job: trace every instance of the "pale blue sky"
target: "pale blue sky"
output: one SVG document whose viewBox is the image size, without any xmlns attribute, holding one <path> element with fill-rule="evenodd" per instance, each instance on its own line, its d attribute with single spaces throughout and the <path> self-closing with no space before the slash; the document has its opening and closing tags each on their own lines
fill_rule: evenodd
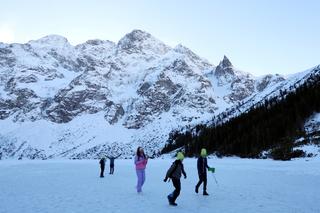
<svg viewBox="0 0 320 213">
<path fill-rule="evenodd" d="M 135 29 L 140 29 L 148 32 L 171 46 L 181 43 L 212 63 L 217 65 L 224 55 L 228 56 L 233 64 L 240 69 L 256 75 L 271 73 L 289 74 L 301 71 L 316 65 L 320 64 L 320 1 L 314 0 L 179 0 L 91 0 L 0 0 L 0 42 L 25 42 L 42 37 L 49 34 L 57 34 L 67 37 L 72 44 L 77 44 L 95 38 L 112 40 L 116 42 L 127 33 Z"/>
</svg>

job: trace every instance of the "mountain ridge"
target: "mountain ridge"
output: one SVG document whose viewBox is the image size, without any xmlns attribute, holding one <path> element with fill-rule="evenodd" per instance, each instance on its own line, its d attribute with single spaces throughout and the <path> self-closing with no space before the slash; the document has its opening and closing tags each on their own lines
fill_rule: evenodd
<svg viewBox="0 0 320 213">
<path fill-rule="evenodd" d="M 0 44 L 0 125 L 5 127 L 0 132 L 0 148 L 6 157 L 15 158 L 96 158 L 106 153 L 123 152 L 125 156 L 130 156 L 137 145 L 145 146 L 148 152 L 156 155 L 168 140 L 169 133 L 175 129 L 208 121 L 244 100 L 261 93 L 286 81 L 283 76 L 269 75 L 261 79 L 237 70 L 226 56 L 218 66 L 214 66 L 182 45 L 172 48 L 142 30 L 135 30 L 126 35 L 116 43 L 106 40 L 93 39 L 75 46 L 71 45 L 66 38 L 54 35 L 24 44 Z M 45 140 L 40 132 L 46 132 Z M 55 41 L 60 45 L 52 45 Z"/>
</svg>

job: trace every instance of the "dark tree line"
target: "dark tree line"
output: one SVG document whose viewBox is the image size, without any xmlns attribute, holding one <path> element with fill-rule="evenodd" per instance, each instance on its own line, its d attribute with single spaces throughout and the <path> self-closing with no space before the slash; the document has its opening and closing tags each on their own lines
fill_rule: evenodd
<svg viewBox="0 0 320 213">
<path fill-rule="evenodd" d="M 235 155 L 242 157 L 257 158 L 261 157 L 261 152 L 265 150 L 273 149 L 273 154 L 280 156 L 279 159 L 283 159 L 286 151 L 290 152 L 290 147 L 292 147 L 294 139 L 301 135 L 303 135 L 304 131 L 303 127 L 306 119 L 316 112 L 320 112 L 320 75 L 312 75 L 306 82 L 291 92 L 281 91 L 280 96 L 267 100 L 263 103 L 253 107 L 245 113 L 233 118 L 222 124 L 211 126 L 199 125 L 190 131 L 180 132 L 174 132 L 170 134 L 169 141 L 162 151 L 162 153 L 167 153 L 178 148 L 184 149 L 186 156 L 194 156 L 198 154 L 203 147 L 207 148 L 208 152 L 223 156 Z"/>
</svg>

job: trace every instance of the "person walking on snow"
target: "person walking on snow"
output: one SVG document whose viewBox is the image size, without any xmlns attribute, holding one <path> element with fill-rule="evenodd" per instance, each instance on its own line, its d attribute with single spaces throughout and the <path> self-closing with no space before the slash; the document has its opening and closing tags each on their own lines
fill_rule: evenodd
<svg viewBox="0 0 320 213">
<path fill-rule="evenodd" d="M 136 169 L 137 179 L 137 184 L 136 188 L 138 193 L 141 193 L 142 191 L 142 187 L 145 181 L 145 170 L 148 160 L 148 159 L 146 156 L 142 147 L 138 147 L 137 150 L 136 155 L 134 161 Z"/>
<path fill-rule="evenodd" d="M 115 159 L 116 159 L 122 155 L 120 153 L 119 155 L 115 157 L 111 156 L 112 157 L 108 156 L 107 157 L 110 161 L 110 173 L 108 174 L 113 174 L 114 172 L 114 163 Z"/>
<path fill-rule="evenodd" d="M 202 183 L 203 183 L 203 195 L 205 195 L 205 196 L 209 195 L 207 192 L 207 169 L 209 170 L 210 168 L 207 163 L 207 152 L 205 148 L 201 149 L 201 152 L 200 156 L 197 161 L 197 168 L 198 172 L 199 180 L 196 186 L 195 187 L 195 192 L 197 193 L 199 192 L 199 188 Z"/>
<path fill-rule="evenodd" d="M 165 177 L 164 182 L 165 182 L 169 179 L 167 178 L 171 178 L 173 185 L 175 189 L 172 193 L 167 196 L 168 200 L 170 205 L 177 206 L 177 205 L 175 202 L 177 198 L 180 194 L 181 188 L 181 181 L 180 183 L 181 173 L 182 175 L 183 173 L 185 180 L 187 176 L 184 170 L 184 167 L 182 162 L 184 158 L 184 156 L 182 152 L 178 152 L 177 155 L 177 159 L 176 159 L 168 170 Z"/>
<path fill-rule="evenodd" d="M 103 156 L 99 162 L 100 166 L 100 178 L 103 178 L 104 177 L 105 163 L 106 160 Z"/>
</svg>

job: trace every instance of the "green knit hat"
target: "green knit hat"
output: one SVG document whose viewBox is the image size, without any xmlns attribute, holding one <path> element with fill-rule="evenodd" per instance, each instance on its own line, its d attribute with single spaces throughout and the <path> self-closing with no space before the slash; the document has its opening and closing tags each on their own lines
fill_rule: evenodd
<svg viewBox="0 0 320 213">
<path fill-rule="evenodd" d="M 201 155 L 202 157 L 206 157 L 207 156 L 207 152 L 206 149 L 202 148 L 204 149 L 201 149 Z"/>
<path fill-rule="evenodd" d="M 177 155 L 177 160 L 183 160 L 184 158 L 184 156 L 182 152 L 178 152 Z"/>
</svg>

